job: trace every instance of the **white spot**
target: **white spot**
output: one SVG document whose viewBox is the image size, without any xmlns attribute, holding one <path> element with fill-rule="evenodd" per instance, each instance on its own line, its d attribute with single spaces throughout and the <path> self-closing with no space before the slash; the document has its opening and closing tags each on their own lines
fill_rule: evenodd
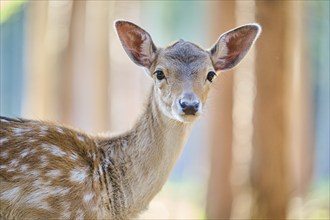
<svg viewBox="0 0 330 220">
<path fill-rule="evenodd" d="M 48 204 L 48 202 L 43 202 L 39 204 L 36 204 L 36 207 L 41 209 L 50 210 L 51 209 Z"/>
<path fill-rule="evenodd" d="M 39 207 L 40 203 L 41 204 L 45 202 L 43 200 L 47 198 L 49 195 L 47 192 L 48 189 L 49 191 L 48 187 L 44 187 L 43 185 L 37 184 L 39 185 L 35 187 L 41 188 L 40 189 L 32 190 L 21 199 L 20 202 L 27 204 L 30 207 Z M 37 182 L 36 180 L 35 182 Z"/>
<path fill-rule="evenodd" d="M 46 176 L 55 178 L 60 176 L 61 175 L 61 171 L 59 170 L 50 170 L 49 172 L 44 175 Z"/>
<path fill-rule="evenodd" d="M 45 131 L 43 132 L 48 131 L 48 127 L 46 126 L 40 126 L 40 131 Z"/>
<path fill-rule="evenodd" d="M 71 215 L 71 212 L 67 210 L 63 212 L 62 217 L 64 219 L 69 219 Z"/>
<path fill-rule="evenodd" d="M 48 182 L 43 182 L 39 180 L 35 180 L 32 184 L 35 188 L 29 191 L 29 193 L 23 197 L 20 201 L 23 203 L 25 203 L 29 206 L 42 208 L 38 205 L 40 204 L 44 204 L 43 208 L 47 208 L 49 208 L 50 207 L 45 204 L 49 205 L 43 201 L 51 196 L 63 196 L 67 194 L 70 190 L 70 188 L 54 187 L 49 186 Z"/>
<path fill-rule="evenodd" d="M 27 142 L 32 143 L 36 142 L 36 139 L 35 139 L 31 137 L 27 140 Z"/>
<path fill-rule="evenodd" d="M 17 167 L 19 163 L 20 162 L 16 159 L 14 159 L 8 164 L 13 167 Z"/>
<path fill-rule="evenodd" d="M 40 127 L 40 131 L 39 135 L 42 137 L 46 136 L 47 135 L 48 127 L 46 126 L 42 126 Z"/>
<path fill-rule="evenodd" d="M 28 166 L 30 165 L 25 164 L 21 165 L 19 170 L 22 172 L 28 171 L 26 170 L 30 167 Z"/>
<path fill-rule="evenodd" d="M 37 177 L 40 176 L 40 172 L 36 170 L 32 170 L 32 171 L 28 173 L 29 175 L 33 177 Z"/>
<path fill-rule="evenodd" d="M 85 138 L 81 135 L 78 135 L 77 137 L 79 141 L 84 142 L 85 142 Z"/>
<path fill-rule="evenodd" d="M 8 152 L 6 151 L 4 151 L 0 153 L 0 155 L 3 159 L 7 159 L 8 157 Z"/>
<path fill-rule="evenodd" d="M 20 188 L 18 185 L 17 187 L 15 187 L 6 191 L 0 193 L 0 198 L 4 200 L 8 200 L 13 201 L 19 198 L 21 189 Z"/>
<path fill-rule="evenodd" d="M 94 196 L 94 193 L 90 192 L 90 193 L 85 194 L 83 198 L 83 201 L 87 202 L 91 201 Z"/>
<path fill-rule="evenodd" d="M 42 184 L 41 180 L 37 179 L 35 181 L 34 180 L 32 185 L 35 187 L 40 187 L 41 183 Z"/>
<path fill-rule="evenodd" d="M 73 182 L 80 182 L 84 181 L 84 180 L 87 176 L 86 171 L 82 169 L 73 169 L 75 170 L 71 170 L 70 173 L 70 180 Z"/>
<path fill-rule="evenodd" d="M 21 152 L 20 157 L 23 158 L 27 156 L 30 152 L 30 149 L 27 148 L 25 149 Z"/>
<path fill-rule="evenodd" d="M 0 121 L 1 122 L 6 123 L 8 123 L 11 122 L 5 119 L 1 118 Z"/>
<path fill-rule="evenodd" d="M 78 155 L 75 153 L 73 153 L 69 155 L 69 158 L 72 160 L 77 160 L 78 159 Z"/>
<path fill-rule="evenodd" d="M 9 138 L 1 138 L 0 141 L 0 145 L 1 145 L 9 140 L 7 139 Z"/>
<path fill-rule="evenodd" d="M 14 180 L 18 180 L 24 178 L 24 177 L 17 175 L 15 175 L 11 177 L 13 181 Z"/>
<path fill-rule="evenodd" d="M 21 128 L 17 127 L 19 128 L 13 128 L 12 130 L 15 134 L 19 136 L 19 135 L 23 135 L 22 134 L 31 130 L 30 128 Z"/>
<path fill-rule="evenodd" d="M 60 133 L 64 134 L 64 132 L 63 128 L 59 127 L 56 127 L 56 130 Z"/>
<path fill-rule="evenodd" d="M 7 172 L 15 172 L 17 170 L 14 168 L 9 168 L 11 169 L 7 169 Z"/>
<path fill-rule="evenodd" d="M 43 200 L 46 199 L 48 195 L 47 196 L 47 191 L 43 190 L 35 190 L 24 196 L 20 201 L 20 202 L 25 204 L 29 207 L 43 209 L 47 210 L 51 210 L 51 208 L 47 202 Z"/>
<path fill-rule="evenodd" d="M 43 168 L 47 166 L 48 164 L 48 157 L 45 155 L 41 155 L 40 158 L 41 164 L 39 165 Z"/>
<path fill-rule="evenodd" d="M 51 194 L 64 196 L 65 195 L 70 192 L 70 188 L 64 187 L 66 188 L 58 187 L 53 187 L 51 191 Z"/>
<path fill-rule="evenodd" d="M 40 123 L 39 121 L 29 121 L 29 124 L 34 125 L 38 125 L 39 127 Z"/>
<path fill-rule="evenodd" d="M 48 191 L 50 193 L 52 192 L 50 188 L 49 187 L 45 187 L 51 184 L 51 182 L 49 181 L 42 181 L 38 179 L 37 179 L 35 180 L 34 180 L 32 184 L 35 188 L 39 189 Z"/>
<path fill-rule="evenodd" d="M 68 202 L 62 202 L 62 210 L 63 210 L 62 214 L 62 218 L 65 219 L 69 219 L 71 215 L 71 212 L 69 210 L 71 206 L 72 205 Z"/>
<path fill-rule="evenodd" d="M 55 156 L 59 156 L 60 157 L 65 155 L 67 154 L 58 147 L 58 146 L 50 144 L 47 144 L 43 143 L 42 146 L 43 147 L 47 150 L 52 154 Z"/>
<path fill-rule="evenodd" d="M 0 169 L 6 169 L 8 167 L 5 165 L 0 165 Z"/>
<path fill-rule="evenodd" d="M 98 210 L 97 206 L 94 206 L 91 208 L 92 212 L 98 212 Z"/>
<path fill-rule="evenodd" d="M 78 209 L 76 213 L 76 219 L 80 219 L 80 220 L 84 219 L 84 213 L 82 209 Z"/>
<path fill-rule="evenodd" d="M 128 145 L 128 141 L 124 139 L 122 143 L 124 148 L 126 148 Z"/>
</svg>

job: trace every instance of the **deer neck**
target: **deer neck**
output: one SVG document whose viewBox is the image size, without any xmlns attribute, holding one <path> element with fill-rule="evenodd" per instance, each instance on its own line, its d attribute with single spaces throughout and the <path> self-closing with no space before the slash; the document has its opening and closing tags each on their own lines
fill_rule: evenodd
<svg viewBox="0 0 330 220">
<path fill-rule="evenodd" d="M 119 174 L 120 190 L 118 190 L 119 195 L 115 198 L 121 198 L 126 201 L 120 203 L 126 210 L 134 210 L 145 209 L 151 200 L 160 190 L 166 181 L 176 161 L 179 157 L 186 142 L 187 138 L 193 124 L 182 123 L 169 118 L 162 113 L 157 103 L 154 91 L 149 97 L 146 110 L 138 120 L 134 127 L 127 133 L 117 137 L 101 142 L 102 149 L 104 150 L 105 154 L 121 172 Z"/>
</svg>

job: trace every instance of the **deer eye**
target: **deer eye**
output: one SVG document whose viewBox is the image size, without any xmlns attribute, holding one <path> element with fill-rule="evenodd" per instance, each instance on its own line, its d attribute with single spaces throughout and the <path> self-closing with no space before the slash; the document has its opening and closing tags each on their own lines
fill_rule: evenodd
<svg viewBox="0 0 330 220">
<path fill-rule="evenodd" d="M 217 74 L 213 71 L 209 71 L 211 72 L 208 72 L 207 76 L 207 80 L 210 82 L 212 82 L 212 81 L 216 75 Z"/>
<path fill-rule="evenodd" d="M 154 75 L 155 73 L 158 80 L 163 80 L 165 77 L 164 73 L 162 72 L 164 71 L 159 70 L 154 73 Z"/>
</svg>

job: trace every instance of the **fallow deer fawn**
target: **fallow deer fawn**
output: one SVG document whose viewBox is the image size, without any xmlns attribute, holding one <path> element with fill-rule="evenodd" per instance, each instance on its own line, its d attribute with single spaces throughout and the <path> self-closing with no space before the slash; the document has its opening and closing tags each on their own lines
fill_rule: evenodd
<svg viewBox="0 0 330 220">
<path fill-rule="evenodd" d="M 165 48 L 156 47 L 148 33 L 134 24 L 126 21 L 116 21 L 115 26 L 122 45 L 128 55 L 136 64 L 145 68 L 154 82 L 145 110 L 132 129 L 120 135 L 112 137 L 93 136 L 56 124 L 38 121 L 1 117 L 0 142 L 0 179 L 1 183 L 0 206 L 0 219 L 125 219 L 136 218 L 141 211 L 145 210 L 153 197 L 160 191 L 182 150 L 194 121 L 202 112 L 211 84 L 216 76 L 216 72 L 233 68 L 241 61 L 260 34 L 261 28 L 256 24 L 248 24 L 224 33 L 210 50 L 204 50 L 192 43 L 180 40 Z"/>
</svg>

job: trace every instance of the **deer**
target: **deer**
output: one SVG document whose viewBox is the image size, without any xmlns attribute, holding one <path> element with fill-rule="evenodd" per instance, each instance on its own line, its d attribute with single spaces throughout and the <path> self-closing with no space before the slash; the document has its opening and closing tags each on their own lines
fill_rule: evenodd
<svg viewBox="0 0 330 220">
<path fill-rule="evenodd" d="M 153 81 L 144 111 L 133 126 L 126 132 L 114 135 L 87 134 L 74 128 L 56 123 L 18 118 L 1 117 L 0 136 L 0 219 L 112 219 L 116 220 L 136 218 L 148 208 L 148 204 L 162 188 L 181 153 L 194 123 L 202 113 L 211 85 L 220 72 L 231 69 L 239 64 L 261 33 L 261 27 L 256 23 L 247 24 L 228 31 L 221 35 L 210 49 L 203 49 L 195 44 L 181 39 L 165 47 L 156 47 L 149 33 L 135 24 L 124 20 L 117 20 L 114 24 L 117 34 L 124 49 L 132 61 L 146 70 L 147 74 Z"/>
</svg>

